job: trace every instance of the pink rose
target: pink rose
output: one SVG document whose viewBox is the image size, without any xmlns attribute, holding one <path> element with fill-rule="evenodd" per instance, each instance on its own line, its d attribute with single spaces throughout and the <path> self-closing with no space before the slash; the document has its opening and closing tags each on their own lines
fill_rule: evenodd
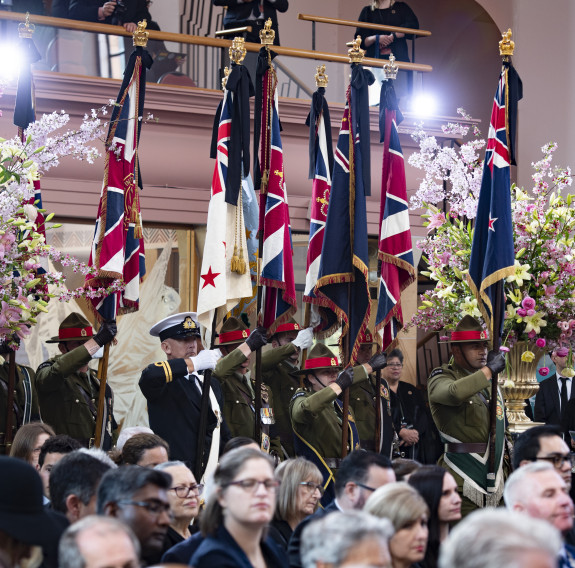
<svg viewBox="0 0 575 568">
<path fill-rule="evenodd" d="M 536 314 L 534 313 L 536 313 L 534 309 L 528 309 L 527 312 L 527 316 L 530 317 L 534 315 Z"/>
<path fill-rule="evenodd" d="M 554 295 L 556 291 L 557 287 L 558 286 L 548 286 L 544 284 L 543 285 L 545 291 L 545 295 L 548 296 Z"/>
<path fill-rule="evenodd" d="M 506 346 L 500 346 L 500 351 L 506 353 L 510 352 L 510 348 Z"/>
<path fill-rule="evenodd" d="M 516 313 L 521 317 L 523 317 L 527 316 L 527 311 L 525 309 L 521 308 L 519 308 Z"/>
<path fill-rule="evenodd" d="M 549 368 L 547 367 L 541 367 L 538 372 L 542 376 L 547 376 L 549 373 Z"/>
<path fill-rule="evenodd" d="M 569 352 L 567 348 L 563 346 L 556 350 L 556 355 L 559 357 L 567 357 L 567 356 Z"/>
<path fill-rule="evenodd" d="M 536 334 L 535 330 L 531 330 L 528 334 L 529 339 L 534 339 L 536 337 L 537 333 Z"/>
<path fill-rule="evenodd" d="M 536 341 L 536 346 L 540 348 L 544 348 L 546 345 L 546 340 L 543 338 L 538 338 Z"/>
<path fill-rule="evenodd" d="M 549 272 L 547 271 L 545 271 L 541 273 L 540 278 L 542 280 L 546 280 L 549 276 Z"/>
<path fill-rule="evenodd" d="M 528 296 L 523 299 L 522 303 L 522 307 L 527 310 L 533 310 L 535 307 L 536 303 L 534 299 Z"/>
</svg>

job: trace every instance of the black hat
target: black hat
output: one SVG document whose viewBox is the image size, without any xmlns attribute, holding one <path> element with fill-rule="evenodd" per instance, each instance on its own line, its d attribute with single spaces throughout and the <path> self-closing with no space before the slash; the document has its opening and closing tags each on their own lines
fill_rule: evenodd
<svg viewBox="0 0 575 568">
<path fill-rule="evenodd" d="M 43 505 L 43 494 L 41 478 L 33 467 L 23 460 L 5 456 L 0 456 L 0 530 L 17 540 L 27 544 L 48 547 L 60 538 L 62 530 L 54 521 L 52 516 L 45 509 Z"/>
<path fill-rule="evenodd" d="M 157 323 L 151 328 L 149 333 L 153 336 L 159 337 L 161 341 L 169 338 L 180 339 L 191 336 L 201 337 L 200 326 L 196 319 L 197 315 L 196 312 L 184 312 L 182 313 L 174 314 L 163 319 Z"/>
</svg>

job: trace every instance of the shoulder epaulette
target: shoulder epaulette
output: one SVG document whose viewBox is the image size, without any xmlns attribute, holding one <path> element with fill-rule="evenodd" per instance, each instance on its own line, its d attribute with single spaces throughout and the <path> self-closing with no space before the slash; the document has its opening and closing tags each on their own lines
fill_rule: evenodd
<svg viewBox="0 0 575 568">
<path fill-rule="evenodd" d="M 53 360 L 49 360 L 39 365 L 38 370 L 38 371 L 42 369 L 53 365 L 54 361 Z"/>
<path fill-rule="evenodd" d="M 303 396 L 306 396 L 306 391 L 302 389 L 298 389 L 291 399 L 290 403 L 291 402 L 292 402 L 296 399 Z"/>
<path fill-rule="evenodd" d="M 444 373 L 444 369 L 442 368 L 435 368 L 431 373 L 429 377 L 430 379 L 434 377 Z"/>
</svg>

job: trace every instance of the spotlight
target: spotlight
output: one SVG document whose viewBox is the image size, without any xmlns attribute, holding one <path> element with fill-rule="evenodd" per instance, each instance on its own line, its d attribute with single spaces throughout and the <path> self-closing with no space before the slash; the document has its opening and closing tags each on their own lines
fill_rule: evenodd
<svg viewBox="0 0 575 568">
<path fill-rule="evenodd" d="M 414 114 L 421 117 L 427 117 L 432 116 L 436 113 L 437 109 L 437 102 L 434 96 L 427 93 L 422 93 L 413 98 L 411 106 L 411 109 Z"/>
<path fill-rule="evenodd" d="M 10 82 L 17 79 L 23 60 L 21 52 L 17 44 L 7 42 L 0 44 L 0 60 L 2 61 L 2 65 L 0 65 L 0 80 Z"/>
</svg>

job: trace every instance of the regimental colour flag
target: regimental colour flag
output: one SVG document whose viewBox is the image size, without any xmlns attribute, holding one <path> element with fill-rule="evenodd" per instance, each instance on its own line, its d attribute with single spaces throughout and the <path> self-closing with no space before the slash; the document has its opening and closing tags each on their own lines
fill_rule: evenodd
<svg viewBox="0 0 575 568">
<path fill-rule="evenodd" d="M 259 323 L 267 328 L 269 334 L 273 334 L 275 329 L 295 313 L 297 309 L 293 263 L 293 253 L 288 202 L 283 162 L 283 154 L 276 93 L 277 79 L 274 68 L 268 66 L 263 77 L 261 118 L 260 153 L 259 167 L 261 176 L 259 234 L 263 241 L 261 267 L 262 302 Z"/>
<path fill-rule="evenodd" d="M 360 336 L 365 332 L 370 316 L 370 297 L 368 283 L 368 246 L 366 204 L 366 195 L 369 184 L 368 173 L 363 167 L 362 152 L 369 151 L 369 121 L 364 120 L 369 111 L 367 93 L 368 85 L 373 82 L 373 74 L 357 64 L 352 64 L 352 80 L 346 94 L 346 105 L 343 116 L 336 150 L 332 185 L 317 284 L 314 293 L 325 300 L 333 320 L 344 322 L 340 344 L 342 350 L 344 336 L 349 334 L 350 363 L 355 362 L 360 345 Z M 367 123 L 367 131 L 362 128 Z"/>
<path fill-rule="evenodd" d="M 333 166 L 333 156 L 329 110 L 324 96 L 325 88 L 320 87 L 313 96 L 308 123 L 310 130 L 310 173 L 313 179 L 310 212 L 310 219 L 309 242 L 306 267 L 306 277 L 303 300 L 311 305 L 311 323 L 315 330 L 330 334 L 328 330 L 323 329 L 327 322 L 322 325 L 321 318 L 319 314 L 318 306 L 327 305 L 327 299 L 314 295 L 314 289 L 317 283 L 327 215 L 331 186 L 331 173 Z"/>
<path fill-rule="evenodd" d="M 206 235 L 200 278 L 197 309 L 199 322 L 208 329 L 212 328 L 214 316 L 218 323 L 241 299 L 252 296 L 252 288 L 246 239 L 246 232 L 242 204 L 244 199 L 239 199 L 237 206 L 226 202 L 226 185 L 228 181 L 228 170 L 229 150 L 232 127 L 232 118 L 233 96 L 240 96 L 225 89 L 217 135 L 216 163 L 213 176 L 207 222 Z M 243 260 L 243 271 L 237 267 L 237 262 Z M 255 194 L 249 198 L 255 200 Z"/>
<path fill-rule="evenodd" d="M 383 145 L 383 161 L 378 254 L 379 289 L 375 328 L 383 349 L 395 347 L 397 335 L 403 324 L 403 317 L 401 303 L 401 292 L 415 280 L 416 274 L 413 257 L 407 197 L 404 159 L 398 133 L 397 123 L 403 119 L 398 108 L 392 81 L 383 81 L 380 102 L 380 129 Z"/>
<path fill-rule="evenodd" d="M 500 75 L 491 115 L 488 140 L 485 158 L 471 253 L 468 282 L 472 291 L 477 299 L 486 324 L 493 337 L 501 334 L 502 329 L 505 303 L 503 286 L 495 287 L 496 283 L 503 280 L 514 273 L 515 258 L 512 221 L 510 179 L 510 164 L 514 163 L 514 146 L 517 102 L 522 97 L 522 86 L 520 78 L 510 62 L 505 62 Z M 499 289 L 501 296 L 499 319 L 501 323 L 500 329 L 493 329 L 496 289 Z"/>
<path fill-rule="evenodd" d="M 91 299 L 91 304 L 98 319 L 115 319 L 116 315 L 136 311 L 139 307 L 139 284 L 145 273 L 144 243 L 139 196 L 141 185 L 138 156 L 138 149 L 145 94 L 146 69 L 151 66 L 151 58 L 144 48 L 136 47 L 130 57 L 112 115 L 106 143 L 105 170 L 102 190 L 89 262 L 92 271 L 86 277 L 86 285 L 93 287 L 108 287 L 115 281 L 123 282 L 124 289 L 104 297 Z"/>
</svg>

